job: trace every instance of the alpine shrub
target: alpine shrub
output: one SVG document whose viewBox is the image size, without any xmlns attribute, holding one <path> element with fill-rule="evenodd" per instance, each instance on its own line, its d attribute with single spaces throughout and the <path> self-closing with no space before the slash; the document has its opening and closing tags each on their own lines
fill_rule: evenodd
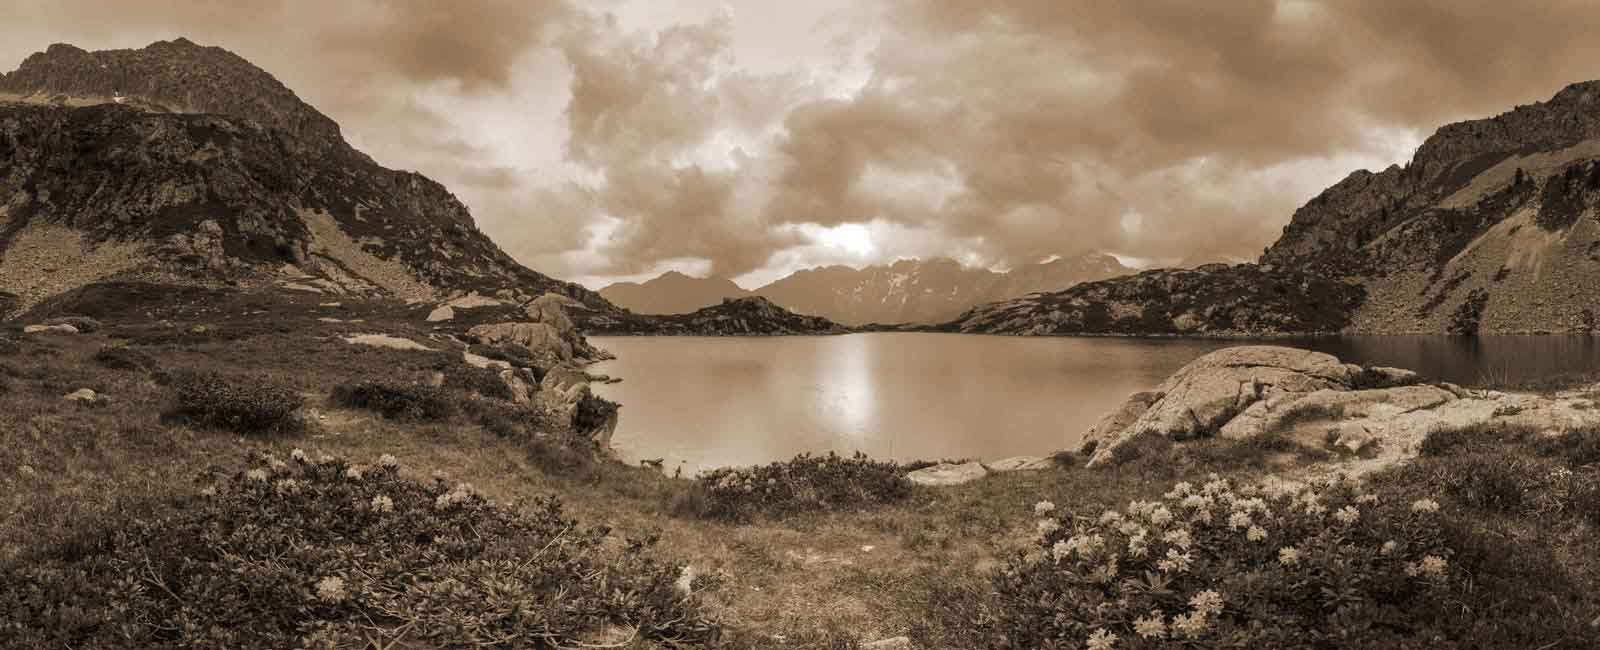
<svg viewBox="0 0 1600 650">
<path fill-rule="evenodd" d="M 607 545 L 608 529 L 579 527 L 554 497 L 540 498 L 517 511 L 492 505 L 468 484 L 419 483 L 399 478 L 397 459 L 386 454 L 370 466 L 328 457 L 313 460 L 297 449 L 290 462 L 263 455 L 250 469 L 227 476 L 205 476 L 199 493 L 177 497 L 142 515 L 98 522 L 81 535 L 0 567 L 1 647 L 190 648 L 526 647 L 544 649 L 585 647 L 606 631 L 621 630 L 643 647 L 702 646 L 715 640 L 719 628 L 696 601 L 675 588 L 683 568 L 654 557 L 652 537 Z"/>
<path fill-rule="evenodd" d="M 792 460 L 745 468 L 720 468 L 701 474 L 697 481 L 704 494 L 702 516 L 731 521 L 748 521 L 759 515 L 778 516 L 811 511 L 830 511 L 859 508 L 899 501 L 910 495 L 911 485 L 896 463 L 874 461 L 859 452 L 847 459 L 831 452 L 825 456 L 799 455 Z"/>
<path fill-rule="evenodd" d="M 334 388 L 331 397 L 335 403 L 348 408 L 356 408 L 374 411 L 389 419 L 406 420 L 445 420 L 455 411 L 452 404 L 444 392 L 438 388 L 424 385 L 367 381 L 354 384 L 339 385 Z"/>
<path fill-rule="evenodd" d="M 170 378 L 177 392 L 176 407 L 168 413 L 169 417 L 197 426 L 227 430 L 249 434 L 299 432 L 305 425 L 296 412 L 304 405 L 301 396 L 291 388 L 275 384 L 261 378 L 204 373 L 200 374 L 183 374 Z"/>
</svg>

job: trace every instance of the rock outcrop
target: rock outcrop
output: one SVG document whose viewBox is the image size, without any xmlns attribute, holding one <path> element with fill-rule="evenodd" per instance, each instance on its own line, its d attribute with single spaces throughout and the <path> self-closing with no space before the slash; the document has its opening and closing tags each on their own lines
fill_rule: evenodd
<svg viewBox="0 0 1600 650">
<path fill-rule="evenodd" d="M 752 296 L 747 298 L 728 299 L 716 306 L 704 308 L 689 314 L 648 316 L 628 313 L 623 314 L 588 312 L 581 316 L 580 327 L 594 334 L 619 335 L 759 336 L 786 335 L 811 335 L 847 333 L 848 329 L 824 318 L 799 315 L 782 308 L 763 297 Z"/>
<path fill-rule="evenodd" d="M 50 325 L 38 324 L 25 326 L 23 332 L 26 334 L 45 333 L 66 334 L 78 334 L 79 330 L 75 326 L 68 324 L 60 324 Z"/>
<path fill-rule="evenodd" d="M 1304 273 L 1272 272 L 1251 264 L 1229 265 L 1215 264 L 1189 270 L 1175 269 L 1154 270 L 1108 280 L 1080 284 L 1064 291 L 1034 294 L 1011 300 L 981 305 L 934 329 L 954 332 L 1024 335 L 1170 335 L 1243 337 L 1291 333 L 1334 333 L 1347 328 L 1352 311 L 1364 301 L 1364 291 L 1358 284 Z"/>
<path fill-rule="evenodd" d="M 1585 333 L 1600 329 L 1600 252 L 1600 80 L 1569 85 L 1547 101 L 1519 107 L 1498 116 L 1443 126 L 1424 142 L 1407 165 L 1353 173 L 1297 209 L 1279 239 L 1264 252 L 1259 265 L 1210 265 L 1191 271 L 1157 271 L 979 307 L 946 327 L 955 331 L 1018 334 L 1299 334 L 1325 332 L 1400 334 Z"/>
<path fill-rule="evenodd" d="M 976 462 L 969 462 L 960 464 L 944 463 L 910 472 L 906 476 L 908 480 L 915 484 L 924 486 L 939 487 L 963 484 L 985 477 L 989 474 L 989 470 L 985 468 L 983 464 Z"/>
<path fill-rule="evenodd" d="M 512 344 L 524 348 L 546 366 L 558 364 L 585 364 L 610 357 L 607 353 L 591 345 L 576 325 L 568 310 L 583 309 L 583 305 L 567 297 L 554 294 L 545 294 L 524 304 L 520 310 L 527 320 L 486 324 L 470 328 L 466 333 L 469 338 L 486 345 Z"/>
<path fill-rule="evenodd" d="M 1528 425 L 1542 430 L 1600 424 L 1600 414 L 1586 392 L 1554 397 L 1466 391 L 1450 385 L 1423 384 L 1414 372 L 1391 368 L 1364 368 L 1319 352 L 1275 346 L 1240 346 L 1216 351 L 1186 365 L 1151 392 L 1137 393 L 1085 433 L 1079 452 L 1090 456 L 1089 467 L 1115 463 L 1136 448 L 1131 443 L 1144 436 L 1163 436 L 1178 440 L 1218 436 L 1238 441 L 1278 434 L 1295 443 L 1315 449 L 1338 445 L 1359 456 L 1348 469 L 1359 473 L 1414 454 L 1416 446 L 1433 428 L 1496 421 Z"/>
<path fill-rule="evenodd" d="M 592 291 L 523 268 L 478 230 L 465 207 L 441 185 L 415 173 L 385 169 L 343 141 L 337 124 L 302 101 L 270 75 L 229 52 L 180 39 L 139 49 L 90 52 L 62 44 L 28 58 L 18 70 L 0 76 L 0 285 L 17 297 L 0 314 L 21 312 L 47 298 L 96 282 L 133 280 L 182 285 L 280 286 L 315 292 L 387 296 L 434 301 L 445 296 L 508 293 L 523 300 L 549 292 L 568 295 L 600 311 L 617 309 Z"/>
</svg>

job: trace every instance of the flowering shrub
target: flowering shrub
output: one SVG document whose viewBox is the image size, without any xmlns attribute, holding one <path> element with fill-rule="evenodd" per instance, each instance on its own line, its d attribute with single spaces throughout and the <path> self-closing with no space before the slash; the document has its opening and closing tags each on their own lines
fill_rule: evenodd
<svg viewBox="0 0 1600 650">
<path fill-rule="evenodd" d="M 701 474 L 697 479 L 705 497 L 703 515 L 718 519 L 744 521 L 760 514 L 779 516 L 796 512 L 835 510 L 893 502 L 903 499 L 910 494 L 910 485 L 896 464 L 871 460 L 859 452 L 849 459 L 831 452 L 825 456 L 800 455 L 789 461 L 745 468 L 721 468 Z"/>
<path fill-rule="evenodd" d="M 1032 549 L 1011 561 L 994 579 L 1005 604 L 997 610 L 995 624 L 1003 648 L 1249 648 L 1389 647 L 1394 640 L 1413 638 L 1430 620 L 1417 612 L 1441 603 L 1452 579 L 1451 550 L 1442 542 L 1437 502 L 1389 503 L 1341 481 L 1301 490 L 1282 483 L 1236 489 L 1228 480 L 1214 478 L 1200 488 L 1180 482 L 1160 500 L 1131 502 L 1124 510 L 1094 514 L 1059 512 L 1048 502 L 1038 504 L 1037 540 Z"/>
<path fill-rule="evenodd" d="M 331 395 L 333 401 L 341 406 L 371 410 L 391 419 L 416 420 L 442 420 L 448 418 L 454 411 L 452 404 L 444 392 L 438 388 L 419 384 L 402 384 L 373 381 L 367 381 L 354 384 L 339 385 L 334 388 Z"/>
<path fill-rule="evenodd" d="M 694 599 L 675 590 L 681 567 L 653 559 L 648 538 L 605 547 L 606 529 L 580 529 L 553 497 L 532 502 L 520 512 L 489 505 L 470 485 L 421 484 L 398 477 L 398 461 L 387 455 L 366 466 L 296 452 L 288 462 L 265 455 L 251 468 L 226 477 L 207 477 L 198 495 L 180 498 L 149 513 L 99 525 L 79 538 L 0 567 L 0 647 L 149 648 L 206 647 L 253 648 L 322 647 L 578 647 L 599 630 L 615 626 L 670 647 L 712 640 L 718 630 Z"/>
<path fill-rule="evenodd" d="M 216 374 L 184 374 L 173 378 L 177 396 L 177 406 L 167 415 L 194 425 L 230 430 L 242 433 L 271 433 L 294 432 L 304 427 L 296 412 L 304 405 L 301 396 L 290 388 L 252 377 L 233 377 Z"/>
</svg>

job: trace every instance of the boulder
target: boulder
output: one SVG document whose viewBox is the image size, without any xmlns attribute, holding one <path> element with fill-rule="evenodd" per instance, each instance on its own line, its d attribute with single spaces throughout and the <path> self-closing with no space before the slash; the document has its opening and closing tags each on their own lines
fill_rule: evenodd
<svg viewBox="0 0 1600 650">
<path fill-rule="evenodd" d="M 1038 471 L 1052 469 L 1057 465 L 1053 459 L 1030 456 L 1018 456 L 984 464 L 990 472 L 1001 473 L 1020 471 Z"/>
<path fill-rule="evenodd" d="M 78 334 L 79 330 L 71 324 L 57 324 L 55 325 L 30 325 L 25 327 L 23 331 L 26 334 L 44 333 L 67 334 Z"/>
<path fill-rule="evenodd" d="M 574 403 L 581 397 L 583 392 L 589 389 L 588 375 L 582 371 L 566 366 L 557 366 L 548 370 L 539 384 L 539 391 L 555 396 L 559 396 L 564 403 Z"/>
<path fill-rule="evenodd" d="M 464 350 L 462 353 L 464 362 L 472 367 L 485 369 L 489 368 L 506 369 L 511 368 L 513 365 L 506 361 L 493 359 L 472 353 Z"/>
<path fill-rule="evenodd" d="M 467 334 L 483 344 L 515 343 L 525 347 L 536 354 L 547 353 L 551 354 L 560 361 L 571 361 L 573 357 L 573 347 L 554 326 L 546 323 L 503 323 L 480 325 L 470 329 Z"/>
<path fill-rule="evenodd" d="M 1079 453 L 1090 453 L 1095 448 L 1120 434 L 1131 425 L 1148 410 L 1150 406 L 1163 396 L 1155 391 L 1147 391 L 1133 394 L 1116 409 L 1106 414 L 1084 434 Z"/>
<path fill-rule="evenodd" d="M 1234 418 L 1220 429 L 1219 435 L 1231 439 L 1247 439 L 1270 432 L 1284 430 L 1289 420 L 1301 418 L 1308 413 L 1339 413 L 1339 419 L 1375 417 L 1391 417 L 1413 411 L 1431 409 L 1456 399 L 1455 395 L 1444 389 L 1432 386 L 1417 385 L 1392 388 L 1344 391 L 1336 390 L 1323 390 L 1304 395 L 1286 394 L 1256 403 Z"/>
<path fill-rule="evenodd" d="M 431 351 L 433 349 L 409 339 L 382 334 L 359 334 L 343 338 L 347 343 L 403 350 Z"/>
<path fill-rule="evenodd" d="M 871 642 L 862 646 L 864 650 L 911 650 L 913 647 L 912 642 L 909 637 L 899 636 Z"/>
<path fill-rule="evenodd" d="M 518 404 L 526 404 L 530 402 L 531 396 L 534 391 L 533 384 L 524 379 L 524 374 L 528 371 L 510 368 L 500 370 L 499 377 L 512 394 L 512 401 Z"/>
<path fill-rule="evenodd" d="M 82 388 L 63 396 L 63 400 L 81 402 L 92 402 L 98 400 L 98 395 L 94 390 L 86 388 Z"/>
<path fill-rule="evenodd" d="M 567 312 L 568 308 L 576 307 L 581 304 L 570 298 L 551 293 L 546 293 L 523 306 L 524 312 L 532 322 L 549 324 L 562 334 L 575 331 L 575 325 Z"/>
<path fill-rule="evenodd" d="M 977 462 L 970 462 L 958 465 L 945 463 L 907 473 L 907 477 L 913 484 L 928 486 L 949 486 L 962 484 L 985 477 L 989 472 L 983 465 Z"/>
<path fill-rule="evenodd" d="M 1365 371 L 1358 366 L 1343 363 L 1330 354 L 1277 346 L 1240 346 L 1214 351 L 1184 366 L 1153 391 L 1155 398 L 1141 413 L 1142 402 L 1150 400 L 1150 394 L 1136 395 L 1085 435 L 1085 444 L 1094 443 L 1090 467 L 1108 463 L 1114 450 L 1141 435 L 1163 435 L 1179 440 L 1216 435 L 1242 413 L 1249 422 L 1261 422 L 1250 430 L 1263 430 L 1268 413 L 1295 399 L 1321 390 L 1348 390 Z M 1136 412 L 1132 422 L 1119 426 Z"/>
<path fill-rule="evenodd" d="M 454 309 L 448 305 L 443 305 L 432 310 L 426 318 L 427 322 L 439 322 L 452 320 L 455 316 Z"/>
<path fill-rule="evenodd" d="M 450 307 L 457 309 L 471 309 L 483 307 L 496 306 L 503 304 L 500 300 L 480 295 L 475 290 L 466 295 L 453 299 L 444 305 Z"/>
</svg>

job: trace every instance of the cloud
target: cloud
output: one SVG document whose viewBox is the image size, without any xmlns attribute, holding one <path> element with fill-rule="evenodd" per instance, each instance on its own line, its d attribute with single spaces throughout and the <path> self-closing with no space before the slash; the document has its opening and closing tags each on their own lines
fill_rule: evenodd
<svg viewBox="0 0 1600 650">
<path fill-rule="evenodd" d="M 1568 83 L 1600 76 L 1600 10 L 1587 1 L 1551 0 L 1534 9 L 1513 3 L 1470 0 L 1240 0 L 1235 2 L 1038 0 L 791 3 L 778 9 L 757 0 L 478 1 L 469 3 L 279 0 L 241 4 L 183 0 L 139 6 L 78 0 L 23 0 L 0 29 L 0 61 L 15 61 L 58 40 L 88 48 L 135 47 L 180 35 L 229 48 L 270 71 L 342 125 L 348 138 L 387 165 L 420 170 L 453 188 L 502 247 L 542 272 L 597 280 L 677 267 L 751 279 L 815 263 L 883 263 L 903 255 L 943 255 L 1000 267 L 1095 249 L 1150 259 L 1253 258 L 1273 240 L 1298 205 L 1354 169 L 1404 162 L 1421 138 L 1446 121 L 1485 116 L 1548 97 Z M 825 234 L 850 223 L 866 229 L 874 244 L 867 253 L 830 244 Z"/>
<path fill-rule="evenodd" d="M 469 89 L 504 88 L 509 83 L 514 61 L 572 18 L 574 9 L 563 0 L 480 0 L 467 4 L 421 0 L 397 0 L 377 3 L 369 0 L 350 10 L 363 16 L 360 21 L 327 26 L 318 37 L 347 55 L 375 63 L 378 68 L 415 82 L 455 81 Z"/>
</svg>

